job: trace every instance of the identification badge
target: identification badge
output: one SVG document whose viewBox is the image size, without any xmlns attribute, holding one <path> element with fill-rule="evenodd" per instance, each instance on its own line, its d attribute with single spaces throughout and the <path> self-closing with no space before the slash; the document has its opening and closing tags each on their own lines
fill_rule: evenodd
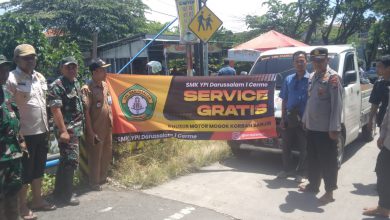
<svg viewBox="0 0 390 220">
<path fill-rule="evenodd" d="M 109 97 L 108 95 L 107 100 L 108 105 L 112 105 L 112 99 L 110 95 Z"/>
<path fill-rule="evenodd" d="M 99 102 L 101 101 L 97 102 L 96 106 L 97 108 L 101 108 L 102 106 L 101 102 Z"/>
</svg>

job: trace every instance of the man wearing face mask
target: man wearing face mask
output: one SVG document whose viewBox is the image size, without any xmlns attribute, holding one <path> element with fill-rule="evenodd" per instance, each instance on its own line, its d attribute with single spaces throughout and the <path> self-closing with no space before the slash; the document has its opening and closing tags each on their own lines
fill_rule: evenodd
<svg viewBox="0 0 390 220">
<path fill-rule="evenodd" d="M 79 139 L 83 132 L 83 122 L 84 120 L 82 103 L 80 85 L 77 79 L 78 69 L 78 63 L 74 57 L 67 57 L 62 59 L 60 67 L 61 76 L 53 82 L 50 86 L 48 97 L 49 106 L 51 110 L 56 127 L 55 128 L 55 133 L 59 143 L 60 155 L 60 162 L 57 170 L 54 190 L 53 195 L 58 204 L 63 205 L 70 205 L 74 206 L 79 204 L 79 201 L 73 193 L 73 181 L 74 173 L 78 166 L 79 162 Z"/>
<path fill-rule="evenodd" d="M 310 59 L 312 63 L 314 72 L 311 74 L 309 83 L 307 103 L 303 118 L 303 124 L 307 131 L 308 170 L 308 175 L 309 185 L 300 185 L 300 191 L 318 193 L 322 177 L 323 178 L 326 192 L 319 200 L 324 204 L 334 201 L 333 192 L 337 187 L 338 164 L 337 159 L 337 144 L 341 129 L 341 118 L 343 102 L 343 89 L 340 78 L 336 72 L 328 67 L 329 57 L 327 48 L 316 48 L 310 52 Z"/>
<path fill-rule="evenodd" d="M 23 186 L 19 194 L 20 215 L 25 219 L 35 219 L 36 217 L 32 212 L 27 205 L 27 197 L 28 185 L 31 185 L 32 193 L 32 198 L 31 209 L 50 211 L 56 208 L 55 206 L 50 204 L 43 199 L 41 194 L 42 183 L 42 179 L 44 172 L 48 149 L 48 124 L 46 108 L 47 84 L 45 77 L 40 73 L 35 70 L 37 62 L 37 55 L 33 46 L 28 44 L 21 44 L 16 47 L 14 51 L 14 59 L 18 67 L 11 72 L 7 81 L 7 89 L 11 94 L 12 99 L 16 104 L 19 110 L 21 127 L 20 132 L 24 136 L 29 154 L 22 157 L 23 171 L 22 176 Z"/>
<path fill-rule="evenodd" d="M 111 66 L 100 59 L 94 59 L 90 64 L 89 68 L 92 74 L 92 80 L 82 88 L 83 100 L 85 107 L 86 125 L 86 129 L 88 145 L 89 182 L 91 189 L 99 191 L 102 189 L 100 184 L 102 184 L 106 181 L 108 168 L 111 160 L 112 160 L 112 114 L 111 109 L 112 99 L 105 81 L 106 79 L 106 67 Z"/>
</svg>

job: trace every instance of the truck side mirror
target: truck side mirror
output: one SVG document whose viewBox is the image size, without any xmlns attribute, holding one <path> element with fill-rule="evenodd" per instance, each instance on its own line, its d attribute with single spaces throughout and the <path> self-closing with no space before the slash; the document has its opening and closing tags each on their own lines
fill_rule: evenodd
<svg viewBox="0 0 390 220">
<path fill-rule="evenodd" d="M 343 84 L 344 86 L 348 86 L 348 85 L 357 81 L 357 72 L 354 70 L 348 70 L 350 71 L 346 71 L 344 75 Z"/>
</svg>

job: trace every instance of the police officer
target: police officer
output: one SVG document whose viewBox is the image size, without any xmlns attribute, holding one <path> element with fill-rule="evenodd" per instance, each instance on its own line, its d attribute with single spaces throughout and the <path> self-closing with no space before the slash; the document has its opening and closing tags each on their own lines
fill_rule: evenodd
<svg viewBox="0 0 390 220">
<path fill-rule="evenodd" d="M 9 67 L 11 62 L 7 60 L 5 56 L 0 55 L 0 132 L 0 215 L 1 219 L 10 220 L 14 220 L 19 219 L 19 215 L 17 195 L 22 186 L 22 181 L 21 177 L 22 171 L 22 148 L 26 151 L 26 146 L 23 139 L 19 133 L 19 125 L 18 112 L 15 104 L 10 101 L 10 95 L 7 91 L 4 85 L 9 75 Z"/>
<path fill-rule="evenodd" d="M 92 79 L 88 84 L 83 86 L 82 90 L 83 96 L 83 101 L 85 105 L 86 128 L 88 147 L 89 182 L 91 189 L 101 191 L 101 186 L 99 185 L 106 181 L 108 167 L 112 158 L 112 114 L 111 109 L 112 99 L 105 81 L 106 77 L 106 67 L 111 66 L 100 59 L 96 59 L 91 62 L 89 68 L 92 74 Z"/>
<path fill-rule="evenodd" d="M 308 93 L 308 99 L 303 119 L 303 124 L 307 130 L 308 162 L 308 175 L 309 185 L 300 184 L 300 191 L 318 193 L 321 181 L 321 177 L 323 177 L 326 192 L 319 200 L 324 204 L 334 201 L 333 192 L 337 187 L 338 164 L 337 161 L 337 144 L 341 129 L 341 118 L 343 102 L 343 88 L 341 84 L 341 80 L 337 73 L 328 67 L 328 49 L 319 47 L 310 52 L 310 59 L 312 63 L 314 71 L 310 77 Z"/>
<path fill-rule="evenodd" d="M 279 178 L 285 178 L 291 174 L 295 174 L 295 180 L 300 183 L 303 182 L 306 170 L 306 157 L 307 153 L 306 146 L 306 134 L 301 125 L 301 121 L 305 108 L 307 100 L 307 93 L 309 78 L 309 74 L 306 70 L 307 62 L 307 54 L 303 51 L 298 51 L 293 54 L 293 63 L 296 73 L 287 76 L 283 84 L 279 97 L 283 99 L 282 106 L 282 118 L 281 123 L 283 142 L 283 149 L 282 153 L 283 163 L 283 171 L 276 176 Z M 295 172 L 291 172 L 291 151 L 294 146 L 298 147 L 300 152 L 299 161 L 297 166 Z"/>
<path fill-rule="evenodd" d="M 83 120 L 84 120 L 80 86 L 77 80 L 78 68 L 78 63 L 74 57 L 67 57 L 62 59 L 60 67 L 61 76 L 53 82 L 50 86 L 48 97 L 49 104 L 56 127 L 55 128 L 56 136 L 59 143 L 60 155 L 60 160 L 56 175 L 55 186 L 53 194 L 56 201 L 62 205 L 79 205 L 79 200 L 73 195 L 73 181 L 74 173 L 79 163 L 79 138 L 82 134 L 83 130 Z"/>
</svg>

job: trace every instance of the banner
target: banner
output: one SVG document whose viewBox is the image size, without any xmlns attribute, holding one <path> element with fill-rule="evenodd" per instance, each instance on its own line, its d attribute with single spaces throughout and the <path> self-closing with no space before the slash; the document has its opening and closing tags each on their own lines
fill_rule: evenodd
<svg viewBox="0 0 390 220">
<path fill-rule="evenodd" d="M 198 11 L 198 1 L 196 0 L 176 0 L 177 11 L 179 20 L 180 36 L 180 42 L 184 44 L 191 43 L 199 43 L 199 41 L 197 37 L 189 30 L 188 26 L 192 19 Z"/>
<path fill-rule="evenodd" d="M 204 77 L 128 75 L 108 74 L 107 79 L 113 102 L 112 108 L 114 121 L 113 132 L 114 140 L 119 142 L 155 139 L 175 137 L 181 139 L 208 140 L 239 140 L 276 137 L 276 125 L 274 115 L 274 90 L 276 74 L 261 74 L 253 76 L 216 76 Z"/>
</svg>

